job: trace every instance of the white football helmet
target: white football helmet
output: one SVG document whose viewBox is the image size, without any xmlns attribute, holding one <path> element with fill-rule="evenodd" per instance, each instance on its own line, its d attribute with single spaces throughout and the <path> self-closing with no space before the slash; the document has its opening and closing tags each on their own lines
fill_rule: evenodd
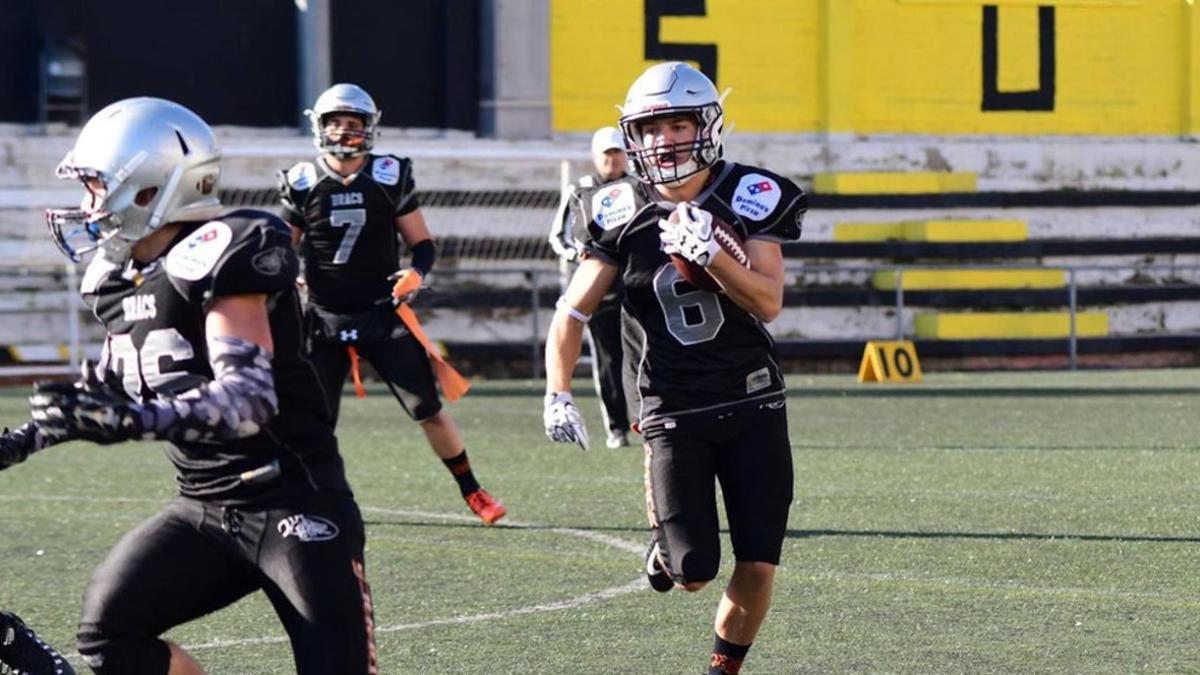
<svg viewBox="0 0 1200 675">
<path fill-rule="evenodd" d="M 723 97 L 706 75 L 685 62 L 666 62 L 651 66 L 631 85 L 621 112 L 620 123 L 633 174 L 645 183 L 675 186 L 685 183 L 686 179 L 712 165 L 723 155 L 722 134 L 724 122 Z M 696 139 L 688 145 L 676 144 L 654 148 L 643 147 L 639 125 L 651 118 L 692 114 L 698 126 Z M 691 150 L 687 161 L 676 162 L 677 153 Z M 671 157 L 669 162 L 659 161 Z"/>
<path fill-rule="evenodd" d="M 312 108 L 303 112 L 310 120 L 314 143 L 319 150 L 344 159 L 369 152 L 372 148 L 381 114 L 371 96 L 359 86 L 346 83 L 340 83 L 332 86 L 320 95 Z M 361 117 L 365 130 L 360 134 L 352 134 L 352 137 L 362 137 L 361 143 L 350 145 L 343 144 L 344 138 L 333 139 L 325 131 L 325 117 L 336 113 L 351 114 Z"/>
<path fill-rule="evenodd" d="M 221 209 L 218 192 L 221 152 L 211 129 L 197 114 L 176 103 L 159 98 L 139 97 L 115 102 L 94 115 L 83 127 L 73 148 L 56 168 L 58 178 L 80 180 L 89 191 L 88 179 L 98 179 L 104 186 L 103 199 L 91 200 L 87 209 L 46 209 L 46 220 L 54 241 L 64 254 L 78 263 L 81 254 L 103 246 L 109 260 L 122 260 L 127 254 L 131 243 L 145 237 L 166 223 L 188 220 L 204 220 L 215 216 Z"/>
</svg>

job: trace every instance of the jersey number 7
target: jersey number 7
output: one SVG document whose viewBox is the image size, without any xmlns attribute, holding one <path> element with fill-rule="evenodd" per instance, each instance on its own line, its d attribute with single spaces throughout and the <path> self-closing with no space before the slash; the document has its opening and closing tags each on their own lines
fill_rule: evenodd
<svg viewBox="0 0 1200 675">
<path fill-rule="evenodd" d="M 344 264 L 348 262 L 355 243 L 367 221 L 365 209 L 335 209 L 330 212 L 330 225 L 334 228 L 347 228 L 332 261 L 333 264 Z"/>
</svg>

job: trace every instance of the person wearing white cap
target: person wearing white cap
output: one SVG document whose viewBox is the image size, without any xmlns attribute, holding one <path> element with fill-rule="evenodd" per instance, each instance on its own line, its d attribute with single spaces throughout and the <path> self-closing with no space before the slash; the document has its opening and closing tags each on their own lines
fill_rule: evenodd
<svg viewBox="0 0 1200 675">
<path fill-rule="evenodd" d="M 587 335 L 592 357 L 593 380 L 602 404 L 601 408 L 607 431 L 606 447 L 613 448 L 628 446 L 629 419 L 622 381 L 622 355 L 620 323 L 620 288 L 614 288 L 607 294 L 588 325 Z M 580 178 L 564 196 L 552 224 L 549 240 L 552 249 L 567 264 L 577 262 L 578 254 L 574 238 L 567 224 L 571 199 L 576 190 L 587 189 L 624 178 L 627 164 L 623 134 L 616 127 L 606 126 L 595 130 L 591 142 L 591 156 L 595 171 Z"/>
</svg>

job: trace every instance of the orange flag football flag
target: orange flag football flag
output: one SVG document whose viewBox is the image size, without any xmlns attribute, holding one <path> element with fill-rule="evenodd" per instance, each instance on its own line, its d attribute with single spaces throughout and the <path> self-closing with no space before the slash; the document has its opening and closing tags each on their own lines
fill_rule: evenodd
<svg viewBox="0 0 1200 675">
<path fill-rule="evenodd" d="M 440 352 L 432 343 L 422 329 L 415 314 L 407 303 L 400 303 L 395 310 L 397 315 L 426 351 L 430 358 L 436 376 L 443 393 L 448 401 L 454 402 L 466 394 L 470 387 L 469 381 L 454 369 L 442 356 Z M 422 281 L 421 275 L 414 273 L 403 273 L 396 281 L 393 288 L 393 297 L 402 298 L 418 288 Z"/>
</svg>

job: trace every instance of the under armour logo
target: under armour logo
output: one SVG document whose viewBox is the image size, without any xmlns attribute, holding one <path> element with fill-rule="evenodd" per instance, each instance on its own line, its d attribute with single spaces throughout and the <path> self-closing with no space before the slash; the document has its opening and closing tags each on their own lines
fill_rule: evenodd
<svg viewBox="0 0 1200 675">
<path fill-rule="evenodd" d="M 349 330 L 343 330 L 339 332 L 339 339 L 343 342 L 352 342 L 357 341 L 358 337 L 358 333 L 357 329 L 353 329 Z"/>
</svg>

